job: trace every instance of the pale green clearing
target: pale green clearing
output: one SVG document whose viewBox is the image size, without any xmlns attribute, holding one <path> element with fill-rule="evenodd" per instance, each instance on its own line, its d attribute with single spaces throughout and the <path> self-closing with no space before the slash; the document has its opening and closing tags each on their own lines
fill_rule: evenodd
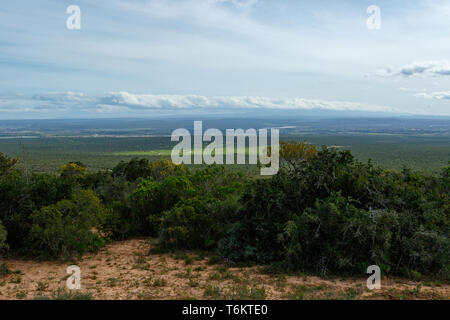
<svg viewBox="0 0 450 320">
<path fill-rule="evenodd" d="M 131 151 L 123 151 L 119 152 L 109 153 L 108 154 L 116 156 L 134 156 L 138 157 L 143 156 L 166 156 L 170 157 L 172 153 L 172 149 L 161 149 L 159 150 L 153 150 Z M 238 148 L 234 150 L 234 154 L 257 155 L 259 148 L 257 147 L 253 147 L 251 148 L 247 147 L 245 148 Z M 187 155 L 196 155 L 198 151 L 192 149 L 186 152 Z M 224 148 L 224 155 L 228 154 L 226 148 Z M 180 156 L 184 155 L 180 151 Z M 211 153 L 215 156 L 215 151 Z M 207 148 L 203 148 L 203 152 L 204 150 Z M 231 149 L 230 151 L 229 153 L 231 153 Z"/>
</svg>

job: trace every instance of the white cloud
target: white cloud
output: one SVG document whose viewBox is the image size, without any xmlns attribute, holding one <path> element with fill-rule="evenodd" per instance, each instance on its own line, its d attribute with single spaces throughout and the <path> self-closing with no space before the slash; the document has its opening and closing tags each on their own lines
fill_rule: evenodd
<svg viewBox="0 0 450 320">
<path fill-rule="evenodd" d="M 413 95 L 416 97 L 426 99 L 445 100 L 450 100 L 450 91 L 446 91 L 448 92 L 443 92 L 425 93 L 420 93 Z"/>
<path fill-rule="evenodd" d="M 319 100 L 299 98 L 273 98 L 257 96 L 225 96 L 209 97 L 197 95 L 142 95 L 125 92 L 116 92 L 102 98 L 104 104 L 125 106 L 137 108 L 158 109 L 226 109 L 230 108 L 235 109 L 257 109 L 280 110 L 309 110 L 313 109 L 328 110 L 341 110 L 362 111 L 385 112 L 395 112 L 396 110 L 390 107 L 352 102 Z"/>
<path fill-rule="evenodd" d="M 450 76 L 450 62 L 446 60 L 441 60 L 437 61 L 427 61 L 415 62 L 404 66 L 399 68 L 388 68 L 382 69 L 376 72 L 377 75 L 382 76 L 402 76 L 406 77 L 421 76 Z"/>
<path fill-rule="evenodd" d="M 56 93 L 40 94 L 36 94 L 32 96 L 32 100 L 47 101 L 61 102 L 66 101 L 64 102 L 71 101 L 82 101 L 86 99 L 84 93 L 80 93 L 72 92 L 68 91 L 70 92 L 62 93 Z"/>
<path fill-rule="evenodd" d="M 391 105 L 406 112 L 448 113 L 448 100 L 433 101 L 434 110 L 425 109 L 428 102 L 414 99 L 413 93 L 443 91 L 449 87 L 448 66 L 450 47 L 447 31 L 450 24 L 448 0 L 424 0 L 382 5 L 382 31 L 370 32 L 366 27 L 366 9 L 353 1 L 309 1 L 198 0 L 99 0 L 92 4 L 88 1 L 81 1 L 80 5 L 84 14 L 82 32 L 68 32 L 65 27 L 65 12 L 51 0 L 44 0 L 32 10 L 23 10 L 31 0 L 17 0 L 3 3 L 0 15 L 0 37 L 2 41 L 0 71 L 0 86 L 2 90 L 34 92 L 78 90 L 98 94 L 114 90 L 118 91 L 185 94 L 200 93 L 209 97 L 227 95 L 226 104 L 249 105 L 249 108 L 276 107 L 305 108 L 316 106 L 346 108 L 354 106 L 346 102 L 329 103 L 329 101 L 362 101 L 377 105 Z M 57 105 L 55 113 L 69 105 L 75 110 L 98 110 L 111 113 L 123 110 L 105 106 L 127 101 L 134 109 L 163 109 L 166 105 L 185 110 L 204 104 L 209 107 L 225 99 L 199 97 L 134 97 L 114 96 L 80 97 L 68 95 L 64 97 L 37 96 L 22 103 L 33 108 L 51 108 L 51 99 Z M 278 103 L 263 96 L 318 97 L 319 101 L 285 101 Z M 384 75 L 392 77 L 395 83 L 376 77 L 369 77 L 376 68 L 391 65 L 397 67 L 383 70 Z M 404 95 L 395 90 L 399 86 L 422 88 Z M 434 85 L 425 75 L 442 76 L 439 87 Z M 405 67 L 408 62 L 420 61 Z M 431 3 L 425 8 L 423 2 Z M 21 102 L 11 108 L 18 108 Z M 242 98 L 249 95 L 258 97 Z"/>
<path fill-rule="evenodd" d="M 205 113 L 218 111 L 237 110 L 321 110 L 348 111 L 391 112 L 399 111 L 389 107 L 355 102 L 331 101 L 300 98 L 272 98 L 260 96 L 222 96 L 210 97 L 198 95 L 161 95 L 135 94 L 127 92 L 114 92 L 101 96 L 92 96 L 81 93 L 62 93 L 40 94 L 27 97 L 20 95 L 0 96 L 0 112 L 4 113 L 11 112 L 50 113 L 62 114 L 69 114 L 86 112 L 96 114 L 115 113 L 113 114 L 131 115 L 146 112 L 157 112 L 177 114 L 181 110 L 189 112 L 200 112 Z"/>
</svg>

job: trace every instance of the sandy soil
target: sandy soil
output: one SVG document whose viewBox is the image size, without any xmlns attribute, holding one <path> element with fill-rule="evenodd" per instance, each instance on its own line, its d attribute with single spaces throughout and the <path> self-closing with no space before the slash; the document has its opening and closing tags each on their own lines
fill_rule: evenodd
<svg viewBox="0 0 450 320">
<path fill-rule="evenodd" d="M 163 254 L 149 253 L 150 244 L 149 240 L 138 239 L 112 243 L 96 253 L 88 254 L 75 263 L 81 268 L 81 292 L 90 294 L 93 299 L 221 299 L 225 298 L 242 299 L 406 299 L 450 299 L 450 285 L 436 281 L 415 282 L 407 279 L 393 278 L 382 279 L 382 289 L 369 291 L 366 286 L 366 278 L 340 278 L 324 279 L 310 275 L 282 276 L 262 274 L 260 267 L 238 268 L 228 267 L 224 265 L 210 265 L 207 257 L 202 257 L 195 254 Z M 59 288 L 66 288 L 67 268 L 72 262 L 44 262 L 25 260 L 8 259 L 4 261 L 15 273 L 0 277 L 0 299 L 34 299 L 41 296 L 52 297 Z"/>
</svg>

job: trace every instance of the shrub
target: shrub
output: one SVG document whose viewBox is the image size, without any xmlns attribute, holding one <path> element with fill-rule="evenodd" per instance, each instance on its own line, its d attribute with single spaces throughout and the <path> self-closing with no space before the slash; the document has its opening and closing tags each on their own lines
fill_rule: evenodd
<svg viewBox="0 0 450 320">
<path fill-rule="evenodd" d="M 60 171 L 61 173 L 61 177 L 68 178 L 76 178 L 84 176 L 86 172 L 86 168 L 85 165 L 79 162 L 69 162 L 68 164 L 61 166 Z"/>
<path fill-rule="evenodd" d="M 363 164 L 355 160 L 348 151 L 340 152 L 324 148 L 316 153 L 313 149 L 288 144 L 289 152 L 280 151 L 282 166 L 278 174 L 268 179 L 254 181 L 246 189 L 242 198 L 242 207 L 218 245 L 221 256 L 232 260 L 282 264 L 284 268 L 313 270 L 322 273 L 356 273 L 369 264 L 378 264 L 385 273 L 408 274 L 411 270 L 448 277 L 450 257 L 448 183 L 448 169 L 444 171 L 441 177 L 426 177 L 406 169 L 399 172 L 385 170 L 374 167 L 371 163 Z"/>
<path fill-rule="evenodd" d="M 26 179 L 19 169 L 10 167 L 7 171 L 3 169 L 3 174 L 0 175 L 0 219 L 8 234 L 8 244 L 11 249 L 20 249 L 24 248 L 24 240 L 28 234 L 31 226 L 31 222 L 29 216 L 36 207 L 30 197 Z"/>
<path fill-rule="evenodd" d="M 283 191 L 283 181 L 276 179 L 271 179 L 257 180 L 247 189 L 242 198 L 242 207 L 239 213 L 235 216 L 234 223 L 227 231 L 226 236 L 219 242 L 219 250 L 223 257 L 236 261 L 255 261 L 266 263 L 277 260 L 282 258 L 283 254 L 280 249 L 279 234 L 283 231 L 285 223 L 289 220 L 292 214 L 289 209 L 282 205 L 286 202 L 286 195 Z"/>
<path fill-rule="evenodd" d="M 351 199 L 347 199 L 339 194 L 334 194 L 324 200 L 318 200 L 315 206 L 298 215 L 294 215 L 293 219 L 287 222 L 284 232 L 280 237 L 280 241 L 284 242 L 285 262 L 292 269 L 307 269 L 324 274 L 331 272 L 348 273 L 361 271 L 360 265 L 368 266 L 373 264 L 382 265 L 390 265 L 390 250 L 392 243 L 392 238 L 398 227 L 397 213 L 383 210 L 367 211 L 356 207 Z"/>
<path fill-rule="evenodd" d="M 104 230 L 108 238 L 116 240 L 124 240 L 128 238 L 133 236 L 140 235 L 139 230 L 141 230 L 141 226 L 139 224 L 139 220 L 135 219 L 135 213 L 126 203 L 119 201 L 114 201 L 107 206 L 110 211 L 106 218 L 104 226 Z"/>
<path fill-rule="evenodd" d="M 10 252 L 46 257 L 67 257 L 103 246 L 104 238 L 123 239 L 133 236 L 159 236 L 160 249 L 216 249 L 221 261 L 234 262 L 257 262 L 271 264 L 273 271 L 288 270 L 311 270 L 322 273 L 364 273 L 369 264 L 378 264 L 384 272 L 412 276 L 434 274 L 449 279 L 450 243 L 450 205 L 449 196 L 450 167 L 445 168 L 440 176 L 425 176 L 405 168 L 400 171 L 387 170 L 355 160 L 349 151 L 340 151 L 323 147 L 320 151 L 309 143 L 281 143 L 280 170 L 276 176 L 256 180 L 221 166 L 214 165 L 190 171 L 165 160 L 152 163 L 145 159 L 122 162 L 111 171 L 87 172 L 81 163 L 70 163 L 62 168 L 61 175 L 28 174 L 17 166 L 17 161 L 0 155 L 0 249 L 4 252 L 8 244 Z"/>
<path fill-rule="evenodd" d="M 113 170 L 112 173 L 114 177 L 125 177 L 129 181 L 134 181 L 140 178 L 144 178 L 149 177 L 150 173 L 149 162 L 147 159 L 140 159 L 134 158 L 128 162 L 121 161 Z"/>
<path fill-rule="evenodd" d="M 17 160 L 12 160 L 0 154 L 0 219 L 8 233 L 8 244 L 11 250 L 17 253 L 23 253 L 27 251 L 26 240 L 30 231 L 32 222 L 30 217 L 34 210 L 38 210 L 43 206 L 47 206 L 70 196 L 74 187 L 74 182 L 69 179 L 62 178 L 55 175 L 43 174 L 29 174 L 25 172 L 17 166 Z"/>
<path fill-rule="evenodd" d="M 132 236 L 140 235 L 139 233 L 142 228 L 141 224 L 146 223 L 145 216 L 144 219 L 139 219 L 139 211 L 132 209 L 132 202 L 130 198 L 135 188 L 135 184 L 126 180 L 122 177 L 117 178 L 113 178 L 110 176 L 105 176 L 103 181 L 96 182 L 95 190 L 104 205 L 110 212 L 108 215 L 104 225 L 104 230 L 110 239 L 123 240 Z"/>
<path fill-rule="evenodd" d="M 2 256 L 8 248 L 8 246 L 6 242 L 7 238 L 7 232 L 3 225 L 2 224 L 0 220 L 0 259 Z"/>
<path fill-rule="evenodd" d="M 39 174 L 33 173 L 29 180 L 27 193 L 29 194 L 29 199 L 33 206 L 38 209 L 44 206 L 47 206 L 55 203 L 63 199 L 71 198 L 70 197 L 75 187 L 75 185 L 70 178 L 59 177 L 55 175 L 49 174 Z"/>
<path fill-rule="evenodd" d="M 414 276 L 414 272 L 420 271 L 425 273 L 438 275 L 446 279 L 450 279 L 450 238 L 446 235 L 433 231 L 427 231 L 418 229 L 411 238 L 407 237 L 402 237 L 400 245 L 400 250 L 406 260 L 403 264 L 409 267 L 401 269 L 403 275 Z"/>
<path fill-rule="evenodd" d="M 186 184 L 189 188 L 184 187 L 179 189 L 184 193 L 181 197 L 172 202 L 170 209 L 165 211 L 161 219 L 161 227 L 159 239 L 159 244 L 163 247 L 167 248 L 204 249 L 215 249 L 219 241 L 224 235 L 227 229 L 238 213 L 240 205 L 239 201 L 241 191 L 244 185 L 245 179 L 241 179 L 239 174 L 231 172 L 227 172 L 223 166 L 211 166 L 187 176 L 189 183 Z"/>
<path fill-rule="evenodd" d="M 107 214 L 100 201 L 91 191 L 82 191 L 74 192 L 70 200 L 62 200 L 53 205 L 47 206 L 34 212 L 31 217 L 32 221 L 32 225 L 28 241 L 30 251 L 33 255 L 37 255 L 49 258 L 64 257 L 68 257 L 73 254 L 82 254 L 88 250 L 95 250 L 103 245 L 104 241 L 100 233 L 101 228 Z"/>
<path fill-rule="evenodd" d="M 184 175 L 185 173 L 185 169 L 183 165 L 177 165 L 173 163 L 173 162 L 169 160 L 164 159 L 162 160 L 156 161 L 149 164 L 150 172 L 150 177 L 157 181 L 161 181 L 165 179 L 170 176 L 177 175 Z"/>
<path fill-rule="evenodd" d="M 1 152 L 0 153 L 0 176 L 6 175 L 7 173 L 15 167 L 18 162 L 18 159 L 12 159 L 6 156 Z"/>
<path fill-rule="evenodd" d="M 160 227 L 161 217 L 164 211 L 168 210 L 175 206 L 181 199 L 191 197 L 195 192 L 193 185 L 187 177 L 179 176 L 170 176 L 163 181 L 159 182 L 148 179 L 141 181 L 133 192 L 130 197 L 130 203 L 132 211 L 132 218 L 135 224 L 136 234 L 155 236 L 159 233 Z"/>
<path fill-rule="evenodd" d="M 190 199 L 183 201 L 170 210 L 165 212 L 162 218 L 162 225 L 159 240 L 160 245 L 166 248 L 187 249 L 211 249 L 215 248 L 220 238 L 223 237 L 229 216 L 234 214 L 236 210 L 237 202 L 223 201 L 213 198 L 201 198 L 195 197 Z"/>
<path fill-rule="evenodd" d="M 114 177 L 125 177 L 129 181 L 135 181 L 140 178 L 150 178 L 157 181 L 161 181 L 168 177 L 172 175 L 179 175 L 185 173 L 184 167 L 180 165 L 177 165 L 170 161 L 165 159 L 150 163 L 147 159 L 142 159 L 134 158 L 128 162 L 121 161 L 113 170 L 112 173 Z"/>
</svg>

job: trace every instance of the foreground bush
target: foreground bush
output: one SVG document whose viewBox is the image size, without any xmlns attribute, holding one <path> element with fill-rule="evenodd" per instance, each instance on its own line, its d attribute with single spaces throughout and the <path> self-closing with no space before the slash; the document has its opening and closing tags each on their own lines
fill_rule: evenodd
<svg viewBox="0 0 450 320">
<path fill-rule="evenodd" d="M 6 243 L 7 236 L 7 232 L 3 225 L 2 224 L 0 220 L 0 259 L 4 253 L 8 248 L 8 246 Z"/>
<path fill-rule="evenodd" d="M 280 172 L 273 177 L 263 178 L 248 177 L 221 166 L 210 166 L 191 171 L 167 161 L 153 163 L 137 159 L 120 163 L 113 171 L 90 172 L 75 162 L 63 167 L 60 175 L 28 174 L 17 166 L 17 161 L 0 155 L 0 250 L 8 248 L 12 254 L 52 258 L 65 257 L 96 249 L 104 244 L 104 239 L 125 239 L 136 236 L 158 237 L 160 247 L 167 249 L 198 249 L 215 251 L 228 260 L 270 264 L 282 270 L 308 270 L 324 274 L 363 274 L 368 265 L 378 264 L 383 272 L 404 275 L 429 274 L 449 278 L 450 246 L 450 167 L 445 168 L 441 176 L 425 176 L 407 169 L 398 172 L 375 167 L 371 162 L 363 163 L 356 161 L 350 152 L 324 148 L 320 150 L 306 143 L 283 143 L 280 154 Z"/>
<path fill-rule="evenodd" d="M 32 225 L 28 241 L 29 249 L 33 255 L 42 256 L 48 258 L 65 257 L 69 257 L 74 254 L 82 254 L 89 250 L 93 250 L 97 249 L 103 245 L 104 241 L 100 233 L 102 226 L 107 214 L 100 201 L 91 191 L 82 191 L 74 192 L 70 200 L 62 200 L 55 204 L 44 207 L 40 210 L 35 212 L 31 215 Z"/>
<path fill-rule="evenodd" d="M 120 237 L 123 232 L 130 234 L 142 236 L 160 236 L 160 244 L 165 247 L 190 248 L 215 248 L 225 226 L 229 224 L 229 219 L 226 212 L 237 212 L 230 209 L 231 202 L 237 203 L 238 199 L 237 195 L 241 193 L 246 184 L 246 178 L 239 174 L 227 171 L 224 167 L 212 166 L 190 173 L 183 170 L 176 170 L 160 181 L 154 178 L 140 179 L 126 202 L 119 203 L 113 202 L 114 217 L 108 224 L 116 238 Z M 203 240 L 193 239 L 200 236 Z M 194 213 L 190 213 L 193 209 Z"/>
<path fill-rule="evenodd" d="M 187 178 L 189 189 L 183 188 L 178 188 L 184 195 L 176 199 L 162 215 L 160 219 L 159 243 L 162 247 L 180 249 L 216 249 L 219 241 L 225 234 L 230 226 L 230 222 L 236 218 L 240 205 L 240 196 L 246 185 L 247 179 L 239 173 L 228 171 L 223 167 L 215 166 L 210 166 L 191 174 Z"/>
<path fill-rule="evenodd" d="M 262 263 L 281 263 L 284 269 L 309 270 L 322 273 L 362 273 L 368 265 L 377 264 L 386 272 L 406 275 L 416 272 L 433 274 L 448 278 L 450 257 L 450 216 L 448 197 L 448 167 L 441 177 L 425 177 L 406 169 L 401 172 L 388 171 L 355 161 L 348 151 L 340 152 L 324 148 L 316 153 L 306 148 L 294 148 L 290 145 L 289 159 L 282 159 L 283 166 L 278 174 L 270 179 L 257 181 L 245 190 L 242 200 L 242 209 L 225 236 L 220 242 L 219 251 L 223 257 L 236 261 L 252 261 Z M 299 153 L 297 159 L 292 155 L 297 149 Z"/>
<path fill-rule="evenodd" d="M 24 172 L 17 164 L 17 160 L 13 160 L 6 157 L 0 153 L 0 219 L 7 231 L 7 243 L 12 251 L 21 254 L 25 254 L 28 250 L 26 242 L 31 228 L 32 222 L 30 217 L 33 212 L 41 208 L 55 203 L 65 198 L 69 198 L 72 192 L 75 187 L 74 180 L 56 175 L 30 173 Z"/>
<path fill-rule="evenodd" d="M 230 197 L 225 200 L 221 200 L 214 198 L 200 198 L 194 197 L 178 204 L 172 209 L 164 213 L 162 217 L 161 229 L 159 237 L 159 243 L 163 248 L 184 249 L 215 249 L 221 238 L 225 235 L 226 231 L 229 226 L 229 222 L 234 216 L 238 212 L 239 204 L 237 197 Z"/>
<path fill-rule="evenodd" d="M 287 222 L 284 232 L 280 238 L 284 247 L 284 260 L 290 268 L 299 269 L 309 269 L 322 274 L 326 274 L 330 271 L 339 273 L 364 272 L 364 268 L 371 264 L 375 264 L 383 267 L 384 271 L 392 265 L 391 257 L 390 250 L 395 243 L 399 228 L 397 212 L 386 210 L 365 210 L 357 207 L 354 201 L 333 193 L 329 198 L 317 201 L 313 208 L 309 208 L 299 215 L 295 215 Z"/>
</svg>

